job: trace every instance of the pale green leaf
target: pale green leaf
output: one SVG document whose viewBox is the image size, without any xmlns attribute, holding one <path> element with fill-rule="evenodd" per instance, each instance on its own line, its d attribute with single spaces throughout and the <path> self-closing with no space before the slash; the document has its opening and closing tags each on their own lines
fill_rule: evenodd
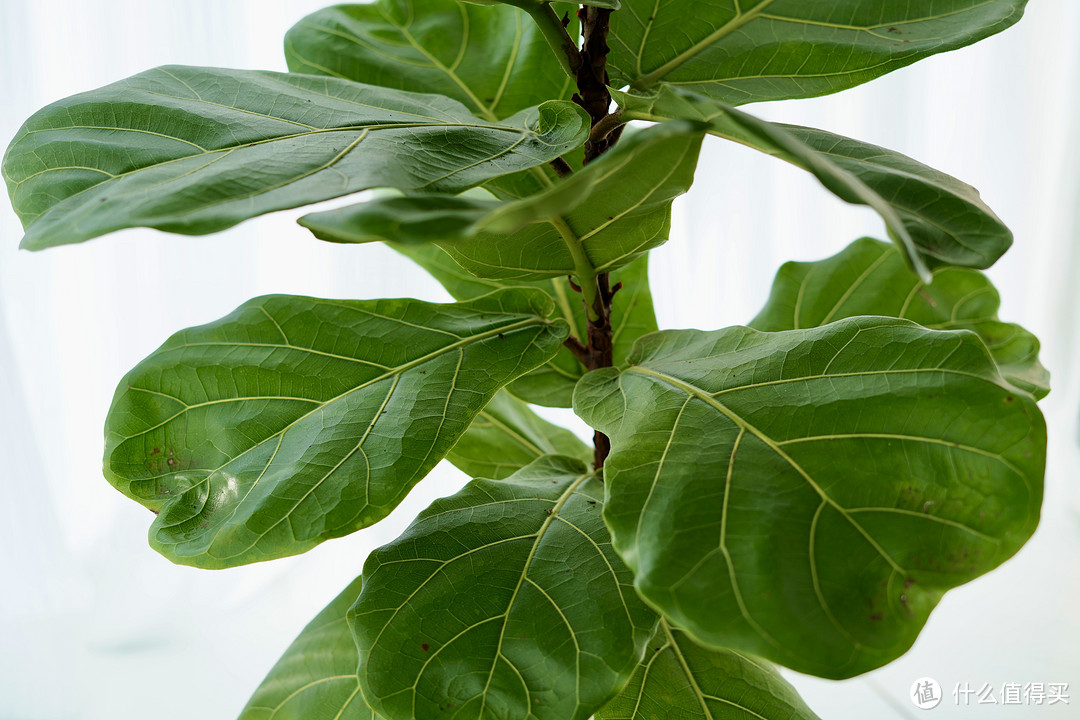
<svg viewBox="0 0 1080 720">
<path fill-rule="evenodd" d="M 411 258 L 433 275 L 456 299 L 464 300 L 510 285 L 526 285 L 542 289 L 555 299 L 557 314 L 567 321 L 574 336 L 584 341 L 587 321 L 581 296 L 572 290 L 566 278 L 559 277 L 536 282 L 518 281 L 503 282 L 475 277 L 466 271 L 437 246 L 430 245 L 391 243 L 391 247 Z M 658 330 L 648 278 L 648 256 L 646 255 L 610 274 L 612 286 L 621 283 L 622 289 L 615 294 L 612 306 L 614 363 L 622 364 L 637 337 Z M 514 381 L 509 387 L 515 395 L 530 403 L 555 407 L 571 407 L 574 387 L 584 371 L 580 362 L 565 347 L 556 356 L 540 367 Z"/>
<path fill-rule="evenodd" d="M 82 241 L 123 228 L 143 226 L 185 234 L 210 234 L 265 212 L 295 207 L 375 187 L 454 193 L 501 175 L 542 164 L 582 144 L 588 131 L 588 116 L 573 103 L 555 100 L 497 123 L 477 119 L 461 103 L 435 95 L 411 93 L 322 77 L 208 68 L 168 67 L 148 71 L 116 83 L 54 103 L 29 118 L 9 147 L 2 168 L 14 206 L 27 231 L 22 245 L 34 249 Z"/>
<path fill-rule="evenodd" d="M 596 714 L 596 720 L 743 720 L 819 720 L 787 682 L 766 661 L 726 649 L 708 649 L 696 643 L 684 633 L 661 620 L 647 647 L 645 657 L 620 695 Z"/>
<path fill-rule="evenodd" d="M 472 477 L 503 479 L 545 455 L 564 455 L 576 458 L 584 462 L 592 460 L 592 450 L 570 431 L 546 421 L 538 416 L 524 403 L 505 392 L 499 392 L 477 417 L 462 438 L 447 455 L 447 459 L 459 469 Z"/>
<path fill-rule="evenodd" d="M 811 172 L 825 187 L 847 202 L 868 205 L 880 214 L 895 240 L 904 249 L 910 263 L 928 278 L 926 267 L 944 264 L 985 268 L 993 264 L 1011 245 L 1012 233 L 982 201 L 977 190 L 960 181 L 898 153 L 883 148 L 811 128 L 770 123 L 710 99 L 674 88 L 664 88 L 656 96 L 646 97 L 615 93 L 628 118 L 658 121 L 673 118 L 708 122 L 710 133 L 768 153 Z"/>
<path fill-rule="evenodd" d="M 285 36 L 285 54 L 291 71 L 334 77 L 408 91 L 436 93 L 458 100 L 477 115 L 492 122 L 551 99 L 569 99 L 574 83 L 562 70 L 539 29 L 525 13 L 514 7 L 492 3 L 491 7 L 480 8 L 452 0 L 382 0 L 369 4 L 345 4 L 322 9 L 302 19 Z M 569 32 L 576 35 L 578 22 L 571 6 L 558 4 L 558 14 L 569 13 Z"/>
<path fill-rule="evenodd" d="M 895 246 L 864 237 L 830 259 L 807 263 L 787 262 L 778 272 L 768 303 L 749 326 L 765 331 L 779 331 L 820 326 L 839 319 L 863 315 L 873 315 L 906 318 L 933 329 L 966 329 L 977 333 L 989 350 L 1005 379 L 1017 387 L 1041 399 L 1049 392 L 1049 374 L 1039 361 L 1040 342 L 1020 325 L 998 321 L 999 295 L 987 277 L 978 271 L 960 268 L 940 268 L 934 271 L 931 285 L 926 284 L 908 270 Z"/>
<path fill-rule="evenodd" d="M 640 338 L 625 370 L 607 369 L 586 374 L 574 394 L 575 411 L 613 441 L 605 467 L 606 522 L 643 598 L 699 641 L 766 657 L 796 670 L 832 678 L 848 677 L 881 666 L 908 650 L 943 593 L 992 569 L 1014 554 L 1033 532 L 1039 518 L 1046 447 L 1046 426 L 1032 397 L 1005 384 L 979 338 L 969 331 L 937 331 L 895 318 L 857 317 L 811 329 L 769 333 L 738 327 L 713 332 L 665 331 Z"/>
<path fill-rule="evenodd" d="M 362 582 L 358 577 L 306 626 L 270 671 L 241 713 L 239 720 L 380 720 L 363 700 L 357 673 L 359 657 L 346 617 L 348 611 L 360 593 Z"/>
<path fill-rule="evenodd" d="M 625 0 L 622 12 L 612 14 L 609 63 L 613 87 L 628 85 L 635 91 L 649 90 L 662 83 L 684 87 L 732 104 L 823 95 L 855 86 L 934 54 L 966 46 L 1008 28 L 1020 19 L 1027 0 L 637 0 Z"/>
<path fill-rule="evenodd" d="M 635 595 L 630 575 L 613 550 L 601 516 L 604 488 L 580 460 L 548 455 L 502 481 L 474 480 L 455 496 L 434 502 L 397 541 L 374 552 L 364 565 L 365 587 L 349 616 L 361 656 L 361 684 L 371 705 L 389 720 L 444 717 L 481 720 L 512 718 L 540 720 L 584 720 L 622 689 L 639 662 L 657 616 Z"/>
<path fill-rule="evenodd" d="M 302 553 L 326 539 L 350 533 L 383 519 L 449 450 L 501 386 L 552 357 L 567 334 L 565 322 L 547 319 L 554 304 L 538 291 L 519 287 L 455 305 L 437 305 L 411 300 L 344 301 L 285 296 L 258 297 L 219 321 L 177 333 L 122 380 L 106 422 L 105 474 L 118 489 L 157 513 L 150 531 L 150 545 L 175 562 L 214 569 Z"/>
<path fill-rule="evenodd" d="M 691 186 L 702 136 L 697 124 L 672 121 L 627 136 L 608 153 L 545 192 L 492 207 L 486 200 L 461 199 L 451 208 L 443 197 L 418 196 L 402 201 L 380 199 L 355 206 L 308 215 L 299 221 L 322 239 L 339 242 L 363 242 L 399 239 L 386 219 L 401 212 L 400 222 L 409 226 L 409 238 L 415 240 L 425 235 L 469 272 L 480 277 L 507 280 L 532 280 L 576 274 L 579 278 L 620 268 L 668 239 L 671 203 Z M 455 225 L 462 229 L 455 237 L 443 235 Z M 472 206 L 475 221 L 462 228 Z M 391 209 L 379 208 L 389 202 Z"/>
</svg>

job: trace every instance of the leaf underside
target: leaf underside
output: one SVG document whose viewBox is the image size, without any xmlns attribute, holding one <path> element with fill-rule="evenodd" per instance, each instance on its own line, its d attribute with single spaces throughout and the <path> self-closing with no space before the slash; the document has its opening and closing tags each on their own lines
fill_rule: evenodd
<svg viewBox="0 0 1080 720">
<path fill-rule="evenodd" d="M 1032 398 L 1004 383 L 981 341 L 973 333 L 933 331 L 899 319 L 858 316 L 813 329 L 768 333 L 738 327 L 714 332 L 666 331 L 642 337 L 625 370 L 607 369 L 587 374 L 575 391 L 575 410 L 587 423 L 611 437 L 612 451 L 605 465 L 607 500 L 605 517 L 620 555 L 635 572 L 636 587 L 648 601 L 699 641 L 763 656 L 799 671 L 838 679 L 879 667 L 907 651 L 943 592 L 990 570 L 1014 554 L 1036 528 L 1041 500 L 1046 438 L 1044 422 Z"/>
<path fill-rule="evenodd" d="M 824 186 L 846 202 L 866 205 L 878 212 L 911 266 L 929 279 L 929 266 L 954 265 L 984 268 L 993 264 L 1012 244 L 1012 233 L 981 200 L 978 191 L 967 184 L 893 151 L 816 129 L 767 122 L 714 100 L 677 88 L 665 87 L 654 96 L 646 97 L 617 93 L 615 97 L 630 118 L 657 121 L 675 118 L 707 123 L 711 134 L 746 145 L 810 171 Z"/>
<path fill-rule="evenodd" d="M 208 68 L 163 67 L 52 104 L 30 117 L 8 149 L 2 168 L 14 206 L 27 231 L 22 246 L 33 249 L 87 240 L 119 229 L 144 226 L 184 234 L 214 233 L 263 213 L 300 206 L 375 187 L 455 193 L 499 176 L 540 165 L 582 144 L 588 129 L 588 117 L 575 104 L 555 100 L 497 123 L 476 119 L 465 106 L 449 98 L 377 87 L 323 77 Z"/>
<path fill-rule="evenodd" d="M 703 133 L 697 124 L 673 121 L 630 135 L 608 153 L 549 190 L 519 200 L 494 204 L 490 201 L 432 195 L 383 199 L 305 216 L 299 221 L 321 239 L 344 243 L 400 240 L 399 226 L 406 226 L 410 242 L 427 240 L 438 245 L 463 268 L 477 277 L 504 280 L 538 280 L 581 273 L 583 255 L 591 271 L 608 272 L 626 265 L 669 238 L 671 203 L 691 186 Z"/>
<path fill-rule="evenodd" d="M 500 387 L 553 356 L 567 333 L 565 322 L 547 319 L 553 303 L 537 291 L 519 287 L 450 306 L 408 300 L 342 301 L 286 296 L 257 297 L 220 321 L 178 333 L 125 377 L 117 391 L 106 425 L 106 475 L 121 491 L 158 513 L 150 529 L 150 544 L 175 562 L 214 569 L 302 553 L 324 540 L 352 532 L 384 518 L 456 442 Z"/>
</svg>

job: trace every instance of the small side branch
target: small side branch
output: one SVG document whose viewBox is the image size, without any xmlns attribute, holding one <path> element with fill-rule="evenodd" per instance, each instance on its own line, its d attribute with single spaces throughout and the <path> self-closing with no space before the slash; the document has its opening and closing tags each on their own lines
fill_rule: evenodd
<svg viewBox="0 0 1080 720">
<path fill-rule="evenodd" d="M 608 146 L 615 144 L 607 141 L 616 130 L 620 130 L 623 125 L 629 120 L 623 116 L 622 109 L 617 109 L 616 111 L 605 116 L 593 125 L 589 137 L 589 142 L 594 145 L 607 142 Z"/>
<path fill-rule="evenodd" d="M 553 160 L 549 163 L 560 178 L 566 178 L 573 174 L 573 171 L 571 167 L 563 158 L 560 157 Z"/>
</svg>

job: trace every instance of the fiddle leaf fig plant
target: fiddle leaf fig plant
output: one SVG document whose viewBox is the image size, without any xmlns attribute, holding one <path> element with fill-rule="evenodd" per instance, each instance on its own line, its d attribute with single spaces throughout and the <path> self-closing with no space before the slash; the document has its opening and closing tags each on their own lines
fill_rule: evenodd
<svg viewBox="0 0 1080 720">
<path fill-rule="evenodd" d="M 120 381 L 106 424 L 104 473 L 117 489 L 153 512 L 149 544 L 174 563 L 221 569 L 288 556 L 381 521 L 444 458 L 473 478 L 462 491 L 433 503 L 311 622 L 255 691 L 240 718 L 330 720 L 816 719 L 775 665 L 827 678 L 846 678 L 880 667 L 906 652 L 945 593 L 1009 560 L 1037 528 L 1042 496 L 1047 431 L 1036 402 L 1050 390 L 1034 335 L 997 317 L 999 296 L 984 274 L 1014 239 L 973 187 L 902 154 L 818 129 L 770 123 L 736 106 L 832 93 L 1002 31 L 1020 19 L 1025 0 L 838 0 L 825 4 L 784 0 L 596 0 L 581 5 L 540 1 L 380 0 L 327 8 L 300 21 L 284 39 L 290 73 L 165 66 L 52 104 L 28 119 L 7 150 L 2 171 L 29 250 L 80 242 L 133 226 L 184 234 L 215 233 L 258 215 L 375 189 L 362 203 L 305 215 L 299 222 L 321 241 L 388 244 L 431 273 L 457 301 L 440 305 L 414 299 L 340 300 L 274 295 L 254 299 L 217 321 L 176 333 Z M 672 203 L 692 186 L 702 142 L 738 142 L 803 168 L 841 199 L 876 210 L 888 241 L 862 237 L 831 258 L 782 266 L 766 306 L 744 328 L 659 330 L 648 280 L 648 252 L 669 240 Z M 594 431 L 590 444 L 535 414 L 531 406 L 571 407 Z"/>
</svg>

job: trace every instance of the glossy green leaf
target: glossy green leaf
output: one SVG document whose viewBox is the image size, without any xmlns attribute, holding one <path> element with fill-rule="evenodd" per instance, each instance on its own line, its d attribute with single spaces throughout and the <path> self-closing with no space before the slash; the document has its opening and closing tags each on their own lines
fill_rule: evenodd
<svg viewBox="0 0 1080 720">
<path fill-rule="evenodd" d="M 551 99 L 569 99 L 574 83 L 562 70 L 536 24 L 521 10 L 503 5 L 481 8 L 451 0 L 383 0 L 370 4 L 346 4 L 322 9 L 302 19 L 286 34 L 285 51 L 290 71 L 334 77 L 408 91 L 436 93 L 458 100 L 479 116 L 492 122 Z M 577 19 L 568 4 L 557 9 L 570 14 L 569 32 L 577 33 Z"/>
<path fill-rule="evenodd" d="M 673 121 L 626 136 L 614 149 L 549 190 L 524 199 L 492 206 L 488 201 L 460 198 L 454 204 L 435 196 L 417 196 L 403 200 L 385 199 L 305 216 L 299 221 L 321 239 L 339 242 L 397 241 L 394 225 L 385 221 L 398 214 L 401 225 L 408 225 L 409 239 L 416 240 L 426 235 L 467 271 L 480 277 L 508 280 L 534 280 L 571 274 L 583 277 L 620 268 L 668 239 L 671 202 L 690 187 L 703 134 L 696 124 Z M 474 223 L 463 224 L 472 207 Z M 455 226 L 462 228 L 456 236 L 445 236 Z"/>
<path fill-rule="evenodd" d="M 628 85 L 634 90 L 649 90 L 661 83 L 685 87 L 732 104 L 824 95 L 858 85 L 931 55 L 966 46 L 1008 28 L 1020 19 L 1027 0 L 818 0 L 624 0 L 623 11 L 612 15 L 609 63 L 613 87 Z"/>
<path fill-rule="evenodd" d="M 577 413 L 611 438 L 613 450 L 605 465 L 606 521 L 642 596 L 699 641 L 763 656 L 803 672 L 840 679 L 881 666 L 908 650 L 943 592 L 989 571 L 1014 554 L 1036 528 L 1041 503 L 1046 441 L 1045 424 L 1032 397 L 1005 384 L 981 341 L 970 331 L 931 331 L 906 320 L 860 316 L 811 329 L 769 333 L 738 327 L 712 332 L 667 330 L 640 339 L 625 371 L 606 369 L 587 374 L 573 398 Z"/>
<path fill-rule="evenodd" d="M 462 438 L 447 455 L 447 459 L 459 469 L 472 477 L 504 479 L 544 455 L 567 455 L 585 462 L 591 462 L 593 453 L 576 435 L 568 430 L 543 420 L 524 403 L 505 392 L 500 392 L 478 415 Z"/>
<path fill-rule="evenodd" d="M 357 578 L 306 626 L 267 675 L 242 712 L 238 720 L 380 720 L 363 700 L 357 673 L 359 657 L 346 617 L 348 610 L 361 592 L 362 578 Z"/>
<path fill-rule="evenodd" d="M 437 246 L 391 243 L 392 247 L 414 260 L 435 277 L 456 299 L 465 300 L 507 285 L 525 285 L 542 289 L 555 299 L 557 312 L 571 327 L 573 336 L 585 339 L 586 317 L 581 296 L 572 290 L 566 278 L 554 278 L 533 282 L 519 281 L 503 282 L 475 277 L 466 271 Z M 622 283 L 622 289 L 615 294 L 612 307 L 613 325 L 614 360 L 617 365 L 622 364 L 637 338 L 658 329 L 648 279 L 648 259 L 647 254 L 611 274 L 611 285 Z M 541 367 L 514 381 L 509 387 L 514 394 L 530 403 L 554 407 L 571 407 L 574 387 L 584 371 L 577 359 L 565 348 Z"/>
<path fill-rule="evenodd" d="M 703 647 L 661 619 L 647 647 L 645 657 L 620 695 L 596 714 L 596 720 L 752 720 L 819 720 L 787 682 L 765 661 L 727 649 L 716 650 Z"/>
<path fill-rule="evenodd" d="M 604 488 L 580 460 L 548 455 L 502 481 L 475 480 L 455 496 L 437 501 L 422 513 L 399 540 L 373 553 L 364 565 L 365 586 L 350 616 L 362 661 L 361 683 L 372 706 L 389 720 L 446 717 L 458 719 L 584 720 L 622 689 L 639 662 L 657 616 L 635 595 L 630 575 L 613 550 L 601 516 Z"/>
<path fill-rule="evenodd" d="M 329 538 L 342 536 L 383 519 L 450 449 L 501 386 L 553 356 L 566 336 L 566 323 L 547 319 L 554 305 L 543 293 L 521 287 L 451 306 L 409 300 L 343 301 L 287 296 L 256 298 L 217 322 L 177 333 L 126 376 L 119 387 L 106 423 L 106 475 L 119 490 L 158 513 L 150 529 L 150 545 L 175 562 L 211 568 L 231 566 L 301 553 Z"/>
<path fill-rule="evenodd" d="M 1049 374 L 1038 360 L 1040 345 L 1037 338 L 1019 325 L 998 321 L 999 295 L 987 277 L 978 271 L 959 268 L 940 268 L 935 271 L 930 285 L 910 273 L 895 246 L 864 237 L 836 255 L 822 261 L 805 263 L 787 262 L 778 272 L 768 303 L 749 326 L 765 331 L 779 331 L 820 326 L 839 319 L 863 315 L 873 315 L 906 318 L 933 329 L 966 329 L 977 333 L 991 353 L 1005 379 L 1015 386 L 1042 399 L 1049 391 Z"/>
<path fill-rule="evenodd" d="M 883 148 L 811 128 L 770 123 L 710 99 L 674 88 L 665 88 L 653 98 L 615 93 L 628 118 L 658 121 L 673 118 L 707 122 L 711 133 L 778 157 L 812 173 L 828 189 L 847 202 L 868 205 L 880 214 L 898 245 L 905 250 L 911 264 L 928 278 L 926 267 L 944 264 L 984 268 L 993 264 L 1011 245 L 1012 233 L 982 201 L 977 189 L 898 153 Z"/>
<path fill-rule="evenodd" d="M 259 214 L 303 205 L 377 186 L 455 193 L 495 177 L 542 164 L 583 143 L 588 130 L 588 116 L 572 102 L 552 101 L 498 123 L 478 120 L 459 102 L 434 95 L 410 93 L 323 77 L 205 68 L 171 67 L 150 70 L 114 84 L 53 103 L 29 118 L 9 147 L 2 166 L 14 206 L 27 231 L 22 246 L 34 249 L 85 240 L 123 228 L 143 226 L 189 235 L 216 232 Z"/>
</svg>

